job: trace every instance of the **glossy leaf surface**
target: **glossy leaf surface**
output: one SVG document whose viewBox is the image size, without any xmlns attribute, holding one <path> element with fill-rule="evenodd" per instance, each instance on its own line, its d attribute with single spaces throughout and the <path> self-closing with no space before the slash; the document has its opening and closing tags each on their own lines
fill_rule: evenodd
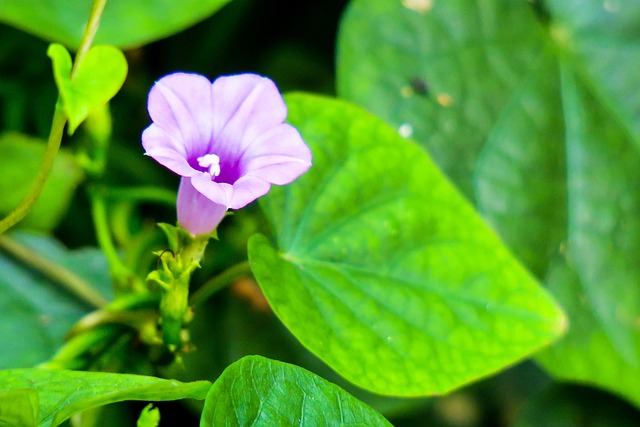
<svg viewBox="0 0 640 427">
<path fill-rule="evenodd" d="M 636 378 L 640 357 L 640 294 L 637 256 L 640 239 L 640 201 L 637 189 L 640 185 L 640 115 L 640 75 L 633 70 L 640 57 L 640 15 L 635 1 L 556 1 L 540 2 L 500 1 L 398 2 L 387 0 L 374 3 L 355 0 L 343 21 L 339 43 L 338 76 L 339 94 L 371 110 L 416 139 L 478 207 L 518 257 L 566 303 L 572 327 L 566 338 L 540 357 L 546 367 L 559 377 L 593 383 L 617 392 L 640 405 L 640 387 L 626 378 Z M 571 274 L 558 273 L 558 265 L 568 264 Z"/>
<path fill-rule="evenodd" d="M 206 399 L 200 427 L 224 426 L 245 426 L 249 425 L 259 427 L 300 426 L 391 426 L 382 416 L 335 385 L 308 371 L 296 366 L 257 356 L 248 356 L 229 366 L 212 386 Z"/>
<path fill-rule="evenodd" d="M 276 235 L 275 245 L 262 236 L 251 238 L 249 248 L 251 267 L 272 308 L 288 328 L 308 348 L 348 380 L 373 392 L 408 396 L 442 393 L 503 368 L 558 337 L 564 328 L 564 317 L 550 297 L 509 253 L 458 192 L 448 182 L 421 149 L 375 117 L 344 102 L 306 95 L 289 96 L 290 121 L 296 125 L 313 151 L 313 168 L 293 184 L 275 189 L 261 201 Z"/>
<path fill-rule="evenodd" d="M 184 399 L 185 398 L 204 399 L 212 383 L 205 381 L 182 383 L 177 381 L 137 375 L 42 369 L 20 369 L 0 371 L 0 382 L 5 393 L 12 393 L 15 400 L 27 391 L 31 397 L 35 390 L 38 399 L 30 399 L 31 404 L 37 408 L 36 425 L 40 427 L 55 427 L 75 414 L 91 408 L 125 400 L 151 400 L 158 401 Z M 8 399 L 0 400 L 1 405 L 13 405 L 12 401 Z M 0 408 L 0 414 L 5 410 Z"/>
</svg>

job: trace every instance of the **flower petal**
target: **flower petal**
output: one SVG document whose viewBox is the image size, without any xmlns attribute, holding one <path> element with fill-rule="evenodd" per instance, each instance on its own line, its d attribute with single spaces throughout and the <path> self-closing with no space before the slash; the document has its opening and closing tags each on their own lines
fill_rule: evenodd
<svg viewBox="0 0 640 427">
<path fill-rule="evenodd" d="M 176 140 L 154 124 L 152 124 L 142 133 L 142 144 L 145 150 L 145 154 L 153 158 L 159 163 L 166 167 L 175 173 L 182 176 L 191 176 L 199 172 L 190 166 L 185 155 L 180 152 L 184 150 Z"/>
<path fill-rule="evenodd" d="M 232 197 L 229 204 L 229 208 L 236 209 L 240 209 L 260 197 L 269 192 L 271 186 L 269 182 L 265 181 L 258 177 L 252 176 L 244 176 L 234 183 L 233 188 Z"/>
<path fill-rule="evenodd" d="M 178 192 L 177 203 L 177 211 L 178 223 L 186 230 L 195 236 L 210 233 L 215 230 L 225 215 L 228 207 L 213 202 L 206 197 L 194 188 L 189 178 L 182 178 Z"/>
<path fill-rule="evenodd" d="M 258 177 L 268 182 L 279 185 L 288 184 L 307 171 L 311 165 L 312 154 L 296 129 L 288 124 L 283 124 L 265 133 L 252 143 L 242 155 L 240 168 L 244 171 L 244 174 Z"/>
<path fill-rule="evenodd" d="M 231 76 L 224 76 L 215 80 L 212 87 L 213 113 L 213 132 L 215 136 L 211 150 L 224 159 L 237 159 L 250 143 L 264 132 L 283 123 L 287 114 L 287 110 L 281 95 L 276 86 L 270 79 L 253 74 L 242 74 Z"/>
<path fill-rule="evenodd" d="M 229 207 L 232 199 L 233 188 L 231 184 L 220 182 L 215 182 L 211 180 L 211 175 L 204 173 L 200 173 L 191 177 L 191 182 L 195 189 L 213 202 Z"/>
<path fill-rule="evenodd" d="M 186 73 L 175 73 L 166 76 L 157 81 L 150 91 L 148 99 L 148 108 L 152 121 L 171 138 L 159 139 L 155 143 L 166 143 L 170 141 L 175 141 L 181 143 L 184 151 L 178 150 L 187 158 L 205 151 L 211 141 L 213 125 L 212 97 L 211 82 L 204 76 Z"/>
</svg>

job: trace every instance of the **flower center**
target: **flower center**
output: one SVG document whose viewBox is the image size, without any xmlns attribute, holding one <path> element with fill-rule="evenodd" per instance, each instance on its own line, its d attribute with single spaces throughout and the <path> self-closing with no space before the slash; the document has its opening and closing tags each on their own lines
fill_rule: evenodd
<svg viewBox="0 0 640 427">
<path fill-rule="evenodd" d="M 215 154 L 207 154 L 197 158 L 198 165 L 203 168 L 205 168 L 212 177 L 216 177 L 220 175 L 221 171 L 220 162 L 220 158 Z"/>
</svg>

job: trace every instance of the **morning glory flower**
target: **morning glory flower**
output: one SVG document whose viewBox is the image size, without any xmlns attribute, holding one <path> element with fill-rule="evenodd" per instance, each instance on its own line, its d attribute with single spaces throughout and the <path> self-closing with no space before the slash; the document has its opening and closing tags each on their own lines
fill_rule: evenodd
<svg viewBox="0 0 640 427">
<path fill-rule="evenodd" d="M 178 224 L 195 236 L 212 232 L 223 218 L 227 210 L 241 208 L 268 192 L 272 184 L 283 185 L 292 182 L 311 167 L 311 152 L 295 128 L 284 122 L 288 112 L 283 99 L 276 86 L 270 79 L 253 74 L 243 74 L 220 77 L 213 82 L 201 75 L 185 73 L 174 73 L 161 78 L 151 89 L 148 99 L 148 111 L 153 123 L 142 133 L 142 143 L 147 155 L 182 177 L 178 191 L 177 206 Z"/>
</svg>

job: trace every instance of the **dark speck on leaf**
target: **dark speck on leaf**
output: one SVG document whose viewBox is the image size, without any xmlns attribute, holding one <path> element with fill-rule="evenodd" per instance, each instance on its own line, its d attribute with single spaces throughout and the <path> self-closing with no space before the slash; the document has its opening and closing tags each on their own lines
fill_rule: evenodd
<svg viewBox="0 0 640 427">
<path fill-rule="evenodd" d="M 411 79 L 410 84 L 411 88 L 413 89 L 415 93 L 419 95 L 426 96 L 429 94 L 429 88 L 425 80 L 422 79 L 417 77 L 415 77 Z"/>
</svg>

